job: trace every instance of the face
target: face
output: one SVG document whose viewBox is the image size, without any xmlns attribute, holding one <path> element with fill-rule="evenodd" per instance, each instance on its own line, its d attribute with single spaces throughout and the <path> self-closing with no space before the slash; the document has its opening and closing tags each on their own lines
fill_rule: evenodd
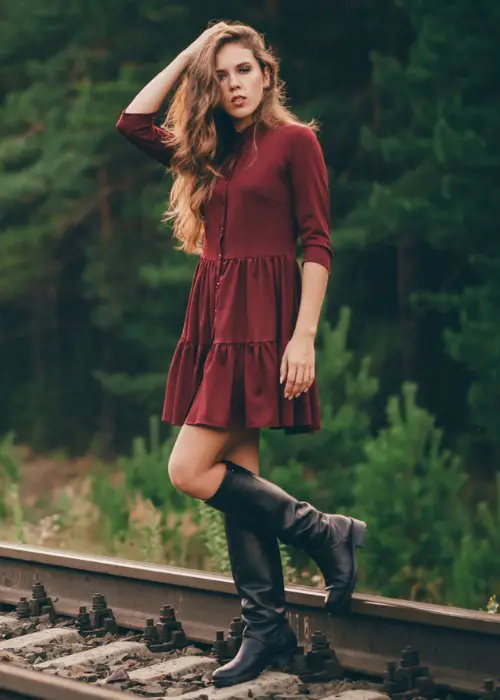
<svg viewBox="0 0 500 700">
<path fill-rule="evenodd" d="M 216 58 L 216 73 L 221 91 L 221 98 L 220 105 L 234 120 L 235 129 L 240 131 L 253 122 L 252 116 L 262 101 L 264 89 L 269 86 L 269 72 L 266 66 L 264 75 L 251 50 L 244 47 L 240 44 L 230 43 L 224 45 L 218 52 Z"/>
</svg>

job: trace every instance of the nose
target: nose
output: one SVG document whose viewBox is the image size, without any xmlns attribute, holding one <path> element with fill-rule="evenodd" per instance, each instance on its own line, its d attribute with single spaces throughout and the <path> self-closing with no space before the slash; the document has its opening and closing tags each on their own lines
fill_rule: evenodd
<svg viewBox="0 0 500 700">
<path fill-rule="evenodd" d="M 239 87 L 239 78 L 237 74 L 238 73 L 230 73 L 229 76 L 229 87 L 231 91 Z"/>
</svg>

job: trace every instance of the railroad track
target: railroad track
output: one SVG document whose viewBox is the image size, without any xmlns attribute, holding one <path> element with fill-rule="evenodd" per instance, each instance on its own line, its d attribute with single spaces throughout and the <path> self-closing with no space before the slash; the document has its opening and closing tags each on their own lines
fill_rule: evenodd
<svg viewBox="0 0 500 700">
<path fill-rule="evenodd" d="M 322 591 L 300 587 L 287 587 L 289 620 L 306 652 L 298 655 L 293 669 L 269 670 L 257 682 L 217 691 L 210 684 L 210 674 L 218 662 L 210 652 L 216 639 L 220 660 L 236 650 L 240 631 L 236 619 L 240 612 L 240 602 L 230 578 L 197 571 L 0 542 L 0 700 L 82 700 L 118 698 L 117 689 L 145 697 L 172 697 L 182 694 L 184 700 L 212 700 L 231 698 L 329 698 L 356 686 L 371 689 L 365 700 L 391 697 L 395 700 L 470 695 L 488 700 L 500 700 L 500 686 L 495 685 L 500 672 L 500 616 L 456 608 L 354 594 L 349 616 L 332 619 L 324 613 Z"/>
</svg>

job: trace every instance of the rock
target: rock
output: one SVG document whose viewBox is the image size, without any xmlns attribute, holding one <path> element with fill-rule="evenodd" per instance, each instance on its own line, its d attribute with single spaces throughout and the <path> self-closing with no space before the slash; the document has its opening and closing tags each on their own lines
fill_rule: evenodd
<svg viewBox="0 0 500 700">
<path fill-rule="evenodd" d="M 190 645 L 182 649 L 182 653 L 189 656 L 196 655 L 205 655 L 205 652 L 192 645 Z"/>
<path fill-rule="evenodd" d="M 177 686 L 167 688 L 165 692 L 165 695 L 171 697 L 175 696 L 179 696 L 183 694 L 183 689 Z M 208 700 L 208 696 L 207 699 Z"/>
<path fill-rule="evenodd" d="M 141 694 L 145 697 L 164 697 L 164 691 L 162 687 L 158 684 L 151 684 L 146 686 L 142 688 Z"/>
<path fill-rule="evenodd" d="M 78 681 L 82 681 L 86 683 L 95 683 L 99 678 L 98 674 L 94 673 L 89 673 L 82 675 L 77 678 Z"/>
<path fill-rule="evenodd" d="M 121 682 L 130 681 L 130 677 L 127 672 L 124 666 L 120 666 L 113 671 L 106 679 L 105 682 L 108 683 Z"/>
<path fill-rule="evenodd" d="M 390 700 L 388 695 L 377 691 L 358 689 L 356 690 L 348 690 L 335 695 L 331 695 L 323 700 Z"/>
</svg>

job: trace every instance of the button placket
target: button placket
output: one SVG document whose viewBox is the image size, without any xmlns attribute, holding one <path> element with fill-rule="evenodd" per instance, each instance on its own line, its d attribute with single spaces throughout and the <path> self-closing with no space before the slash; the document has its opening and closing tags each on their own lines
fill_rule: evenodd
<svg viewBox="0 0 500 700">
<path fill-rule="evenodd" d="M 218 230 L 217 249 L 216 276 L 214 311 L 214 316 L 217 312 L 218 308 L 218 291 L 220 287 L 220 279 L 222 271 L 223 260 L 222 245 L 224 234 L 225 224 L 227 209 L 227 199 L 228 179 L 225 182 L 225 190 L 223 194 L 223 204 L 221 218 L 221 222 Z"/>
</svg>

